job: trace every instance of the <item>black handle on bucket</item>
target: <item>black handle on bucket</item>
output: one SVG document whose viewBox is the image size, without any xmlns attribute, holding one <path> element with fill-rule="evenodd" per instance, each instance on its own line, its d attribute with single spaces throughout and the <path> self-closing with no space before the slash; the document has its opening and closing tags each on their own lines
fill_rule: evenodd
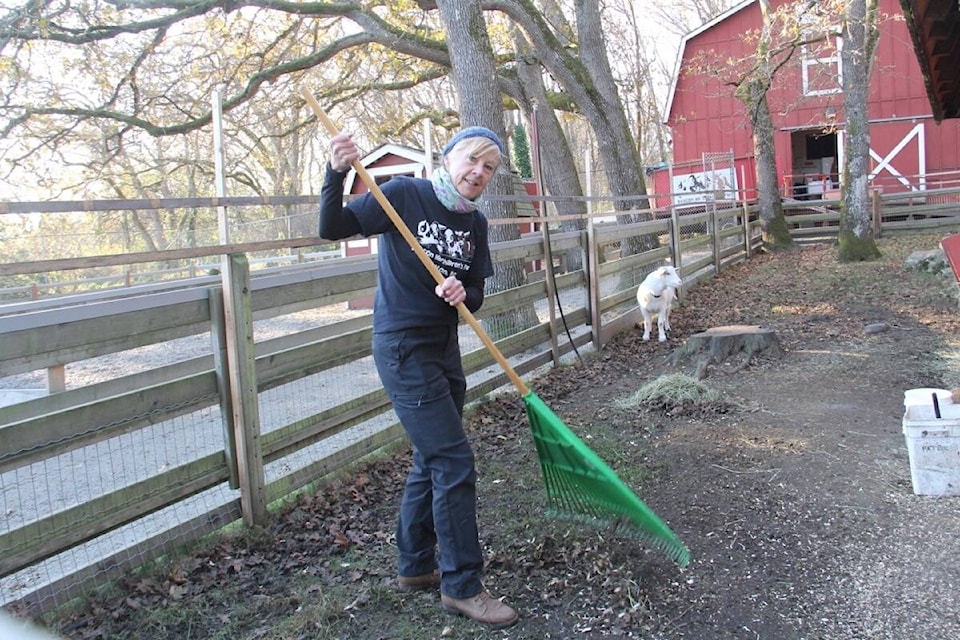
<svg viewBox="0 0 960 640">
<path fill-rule="evenodd" d="M 933 404 L 935 416 L 938 420 L 941 418 L 941 413 L 937 393 L 933 392 L 932 395 Z"/>
</svg>

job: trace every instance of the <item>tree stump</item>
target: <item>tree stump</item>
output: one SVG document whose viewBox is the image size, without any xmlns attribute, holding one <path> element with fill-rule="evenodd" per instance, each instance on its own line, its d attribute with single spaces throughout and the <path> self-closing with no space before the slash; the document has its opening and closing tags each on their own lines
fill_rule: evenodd
<svg viewBox="0 0 960 640">
<path fill-rule="evenodd" d="M 776 358 L 783 358 L 784 352 L 774 331 L 768 328 L 752 325 L 729 325 L 727 326 L 715 327 L 689 337 L 685 345 L 675 351 L 672 357 L 672 362 L 675 366 L 684 360 L 696 358 L 698 362 L 694 377 L 699 380 L 705 378 L 709 364 L 718 364 L 736 354 L 744 354 L 744 360 L 732 372 L 738 372 L 747 366 L 757 356 Z"/>
</svg>

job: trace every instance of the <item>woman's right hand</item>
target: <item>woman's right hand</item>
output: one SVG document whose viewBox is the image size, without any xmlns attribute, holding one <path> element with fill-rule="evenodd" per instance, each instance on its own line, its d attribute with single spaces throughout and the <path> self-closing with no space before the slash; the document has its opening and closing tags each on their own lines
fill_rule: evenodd
<svg viewBox="0 0 960 640">
<path fill-rule="evenodd" d="M 329 143 L 330 149 L 330 165 L 333 170 L 341 173 L 347 171 L 355 160 L 359 159 L 359 151 L 353 142 L 351 134 L 341 132 L 331 138 Z"/>
</svg>

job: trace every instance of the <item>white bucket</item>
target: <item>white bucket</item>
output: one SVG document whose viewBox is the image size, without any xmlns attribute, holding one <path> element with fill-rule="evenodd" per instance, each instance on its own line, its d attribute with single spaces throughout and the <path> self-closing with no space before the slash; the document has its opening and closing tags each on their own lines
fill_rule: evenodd
<svg viewBox="0 0 960 640">
<path fill-rule="evenodd" d="M 929 405 L 933 406 L 933 396 L 936 395 L 939 405 L 952 404 L 952 393 L 950 390 L 934 388 L 917 388 L 904 391 L 904 407 Z"/>
<path fill-rule="evenodd" d="M 932 405 L 916 405 L 906 409 L 903 421 L 903 431 L 905 436 L 911 468 L 911 479 L 914 493 L 918 495 L 949 496 L 960 496 L 960 405 L 950 404 L 942 407 L 941 418 L 935 418 Z"/>
</svg>

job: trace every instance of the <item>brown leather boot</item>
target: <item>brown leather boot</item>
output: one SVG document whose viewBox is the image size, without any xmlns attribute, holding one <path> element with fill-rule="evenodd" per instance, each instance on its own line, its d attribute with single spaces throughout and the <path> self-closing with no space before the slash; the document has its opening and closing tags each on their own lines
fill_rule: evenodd
<svg viewBox="0 0 960 640">
<path fill-rule="evenodd" d="M 475 596 L 463 599 L 457 599 L 441 594 L 441 603 L 444 610 L 486 624 L 495 629 L 505 628 L 514 624 L 519 619 L 516 611 L 493 596 L 485 590 Z"/>
<path fill-rule="evenodd" d="M 398 576 L 398 587 L 400 591 L 409 592 L 423 591 L 437 589 L 440 585 L 441 580 L 439 571 L 435 570 L 433 573 L 416 576 Z"/>
</svg>

